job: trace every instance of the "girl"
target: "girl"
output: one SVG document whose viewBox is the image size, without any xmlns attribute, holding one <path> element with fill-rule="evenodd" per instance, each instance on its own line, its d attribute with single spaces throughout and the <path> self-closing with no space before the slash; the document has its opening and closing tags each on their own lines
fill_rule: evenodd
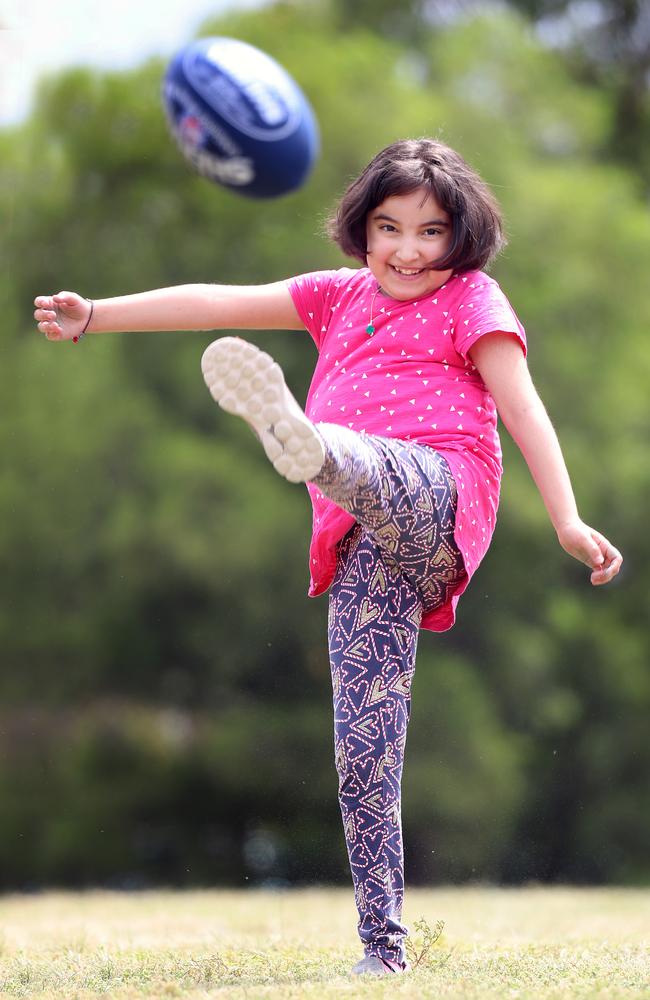
<svg viewBox="0 0 650 1000">
<path fill-rule="evenodd" d="M 311 596 L 330 590 L 328 627 L 335 710 L 335 750 L 340 802 L 365 955 L 352 972 L 388 975 L 405 970 L 405 928 L 401 920 L 403 889 L 400 788 L 417 639 L 420 627 L 440 632 L 453 626 L 456 604 L 488 548 L 495 525 L 502 467 L 496 411 L 523 452 L 563 549 L 590 568 L 592 585 L 602 585 L 618 574 L 623 558 L 607 539 L 581 521 L 557 437 L 527 370 L 525 332 L 499 286 L 483 270 L 504 244 L 499 208 L 488 188 L 456 152 L 435 140 L 399 141 L 380 152 L 344 194 L 329 231 L 342 250 L 366 266 L 307 274 L 264 286 L 182 286 L 92 302 L 70 291 L 35 299 L 37 327 L 49 340 L 77 340 L 86 332 L 197 329 L 308 329 L 320 351 L 304 414 L 288 390 L 279 367 L 264 353 L 239 338 L 221 338 L 208 347 L 202 359 L 203 376 L 216 401 L 251 424 L 275 468 L 291 482 L 308 481 L 314 516 L 310 554 Z"/>
</svg>

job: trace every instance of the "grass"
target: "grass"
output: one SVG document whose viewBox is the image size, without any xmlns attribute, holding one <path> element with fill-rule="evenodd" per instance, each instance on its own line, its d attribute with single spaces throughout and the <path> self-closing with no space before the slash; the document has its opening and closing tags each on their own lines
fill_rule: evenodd
<svg viewBox="0 0 650 1000">
<path fill-rule="evenodd" d="M 409 891 L 405 916 L 413 931 L 411 955 L 418 965 L 408 976 L 353 982 L 347 973 L 360 954 L 350 892 L 340 890 L 236 891 L 52 894 L 0 897 L 0 997 L 64 998 L 68 1000 L 163 998 L 248 998 L 462 998 L 466 1000 L 544 1000 L 635 998 L 650 1000 L 650 890 L 543 888 L 512 889 L 466 888 Z"/>
</svg>

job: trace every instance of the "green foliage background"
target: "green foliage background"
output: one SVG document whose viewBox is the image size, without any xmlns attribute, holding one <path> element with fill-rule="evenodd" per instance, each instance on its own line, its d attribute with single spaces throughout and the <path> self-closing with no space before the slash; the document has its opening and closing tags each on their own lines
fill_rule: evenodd
<svg viewBox="0 0 650 1000">
<path fill-rule="evenodd" d="M 322 235 L 323 219 L 346 184 L 384 143 L 406 136 L 437 135 L 458 148 L 495 188 L 508 218 L 510 246 L 493 269 L 529 331 L 531 369 L 561 437 L 583 515 L 625 551 L 625 569 L 614 585 L 596 589 L 559 547 L 522 459 L 504 434 L 506 472 L 496 541 L 460 606 L 457 628 L 442 636 L 422 634 L 404 781 L 407 879 L 412 882 L 553 880 L 647 882 L 650 754 L 646 731 L 650 694 L 647 612 L 650 554 L 646 518 L 650 473 L 647 430 L 650 223 L 639 172 L 607 155 L 617 95 L 576 78 L 568 61 L 542 47 L 527 21 L 512 11 L 458 16 L 409 38 L 340 16 L 339 4 L 282 3 L 208 23 L 201 32 L 237 36 L 271 53 L 298 79 L 314 106 L 322 131 L 322 157 L 305 188 L 277 202 L 248 202 L 191 174 L 168 136 L 160 108 L 161 61 L 119 75 L 74 70 L 45 81 L 30 121 L 0 134 L 2 358 L 0 508 L 0 885 L 9 888 L 48 884 L 191 884 L 348 879 L 336 797 L 326 639 L 326 602 L 305 599 L 310 514 L 306 492 L 281 480 L 268 467 L 246 427 L 216 411 L 202 385 L 197 361 L 212 335 L 179 333 L 90 337 L 78 348 L 49 344 L 32 332 L 31 303 L 36 294 L 70 288 L 95 298 L 184 282 L 258 282 L 347 263 Z M 299 398 L 305 396 L 316 353 L 306 333 L 251 334 L 278 358 Z"/>
</svg>

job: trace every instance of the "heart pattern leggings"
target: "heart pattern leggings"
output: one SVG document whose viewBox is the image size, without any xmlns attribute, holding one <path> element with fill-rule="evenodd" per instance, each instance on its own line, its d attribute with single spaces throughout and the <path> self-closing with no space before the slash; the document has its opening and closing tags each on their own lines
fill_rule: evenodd
<svg viewBox="0 0 650 1000">
<path fill-rule="evenodd" d="M 445 603 L 466 572 L 454 540 L 456 486 L 445 459 L 427 445 L 360 434 L 328 423 L 317 425 L 326 447 L 326 461 L 313 482 L 324 494 L 355 517 L 357 523 L 338 544 L 336 573 L 330 594 L 328 632 L 334 703 L 335 757 L 339 781 L 339 799 L 359 918 L 358 930 L 367 954 L 404 964 L 407 930 L 401 919 L 404 888 L 404 872 L 401 818 L 401 782 L 418 633 L 423 613 Z"/>
</svg>

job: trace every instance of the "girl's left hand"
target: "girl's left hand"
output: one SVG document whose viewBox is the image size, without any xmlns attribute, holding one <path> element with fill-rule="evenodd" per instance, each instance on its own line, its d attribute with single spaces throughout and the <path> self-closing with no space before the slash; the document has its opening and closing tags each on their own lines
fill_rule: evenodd
<svg viewBox="0 0 650 1000">
<path fill-rule="evenodd" d="M 607 583 L 619 572 L 623 559 L 621 554 L 604 536 L 581 521 L 577 520 L 559 528 L 557 533 L 560 544 L 570 555 L 587 565 L 592 570 L 591 577 L 591 583 L 596 586 Z"/>
</svg>

